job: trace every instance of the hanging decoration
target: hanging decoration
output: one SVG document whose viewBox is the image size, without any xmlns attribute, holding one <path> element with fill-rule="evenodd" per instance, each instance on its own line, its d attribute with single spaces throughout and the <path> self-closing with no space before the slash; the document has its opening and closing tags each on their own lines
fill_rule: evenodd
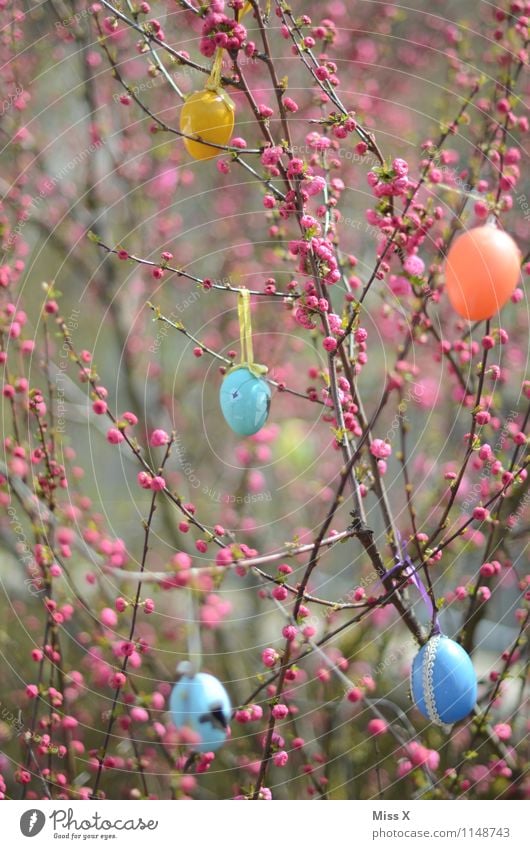
<svg viewBox="0 0 530 849">
<path fill-rule="evenodd" d="M 241 361 L 239 365 L 232 366 L 223 380 L 220 390 L 220 404 L 223 415 L 229 426 L 239 435 L 246 436 L 255 434 L 265 425 L 269 414 L 271 398 L 270 386 L 263 377 L 268 371 L 267 367 L 254 362 L 253 352 L 250 305 L 250 292 L 243 287 L 238 294 L 238 312 L 241 348 Z"/>
<path fill-rule="evenodd" d="M 520 278 L 521 254 L 516 244 L 509 234 L 499 228 L 493 222 L 469 230 L 458 237 L 451 247 L 447 255 L 445 267 L 446 290 L 450 301 L 455 311 L 462 317 L 472 322 L 491 318 L 505 305 L 513 293 Z"/>
<path fill-rule="evenodd" d="M 221 82 L 221 73 L 223 54 L 223 48 L 218 48 L 215 55 L 212 70 L 204 89 L 193 93 L 187 97 L 182 107 L 180 115 L 180 131 L 189 136 L 198 136 L 204 141 L 219 145 L 228 145 L 233 133 L 235 114 L 235 105 L 233 101 L 223 88 Z M 195 160 L 206 160 L 216 157 L 223 151 L 216 148 L 188 138 L 184 138 L 184 144 L 188 152 Z"/>
<path fill-rule="evenodd" d="M 423 646 L 414 659 L 411 674 L 411 688 L 414 700 L 421 713 L 432 722 L 439 725 L 451 724 L 463 719 L 471 713 L 476 702 L 477 694 L 477 685 L 475 671 L 470 657 L 460 645 L 443 634 L 435 634 Z"/>
<path fill-rule="evenodd" d="M 398 571 L 405 577 L 410 579 L 419 592 L 430 618 L 431 624 L 430 637 L 420 650 L 414 659 L 411 672 L 411 691 L 415 704 L 422 714 L 433 723 L 440 725 L 449 725 L 463 719 L 471 713 L 476 702 L 477 694 L 476 676 L 471 658 L 461 646 L 442 633 L 435 602 L 432 592 L 427 590 L 411 560 L 405 545 L 397 531 L 396 539 L 401 552 L 397 565 L 386 573 L 387 577 Z"/>
<path fill-rule="evenodd" d="M 190 750 L 200 753 L 214 752 L 221 747 L 228 737 L 231 712 L 230 699 L 222 683 L 212 675 L 205 673 L 190 673 L 183 675 L 173 688 L 169 704 L 172 721 L 179 730 L 186 728 L 194 733 L 195 741 L 189 743 Z"/>
</svg>

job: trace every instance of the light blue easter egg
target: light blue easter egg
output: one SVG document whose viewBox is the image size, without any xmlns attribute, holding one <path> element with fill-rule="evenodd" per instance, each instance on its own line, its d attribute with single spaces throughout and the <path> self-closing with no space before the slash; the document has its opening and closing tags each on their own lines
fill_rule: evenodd
<svg viewBox="0 0 530 849">
<path fill-rule="evenodd" d="M 220 392 L 220 405 L 225 419 L 231 428 L 239 435 L 252 435 L 259 431 L 264 425 L 269 415 L 271 392 L 269 385 L 263 378 L 253 375 L 247 367 L 241 367 L 227 373 L 221 385 Z"/>
<path fill-rule="evenodd" d="M 198 742 L 190 745 L 191 749 L 198 752 L 216 751 L 225 741 L 228 735 L 231 712 L 231 704 L 226 690 L 218 679 L 208 673 L 199 673 L 192 676 L 184 676 L 175 685 L 171 693 L 169 705 L 172 721 L 177 728 L 190 727 L 198 736 Z"/>
<path fill-rule="evenodd" d="M 457 643 L 444 635 L 435 635 L 428 640 L 414 659 L 411 674 L 411 686 L 413 697 L 417 707 L 424 716 L 436 724 L 451 724 L 467 717 L 475 706 L 477 695 L 477 684 L 475 671 L 471 659 L 465 650 Z"/>
</svg>

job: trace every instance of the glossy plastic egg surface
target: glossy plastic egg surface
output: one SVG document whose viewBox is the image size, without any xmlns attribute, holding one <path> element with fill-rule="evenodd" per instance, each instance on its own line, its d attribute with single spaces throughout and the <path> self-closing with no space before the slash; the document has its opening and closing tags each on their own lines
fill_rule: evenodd
<svg viewBox="0 0 530 849">
<path fill-rule="evenodd" d="M 269 385 L 263 378 L 255 376 L 248 369 L 243 367 L 229 372 L 222 382 L 220 390 L 220 403 L 223 414 L 228 424 L 237 434 L 245 436 L 254 434 L 262 428 L 266 422 L 269 414 L 271 391 Z"/>
<path fill-rule="evenodd" d="M 414 659 L 411 675 L 411 687 L 414 700 L 422 714 L 436 724 L 451 724 L 463 719 L 470 714 L 476 702 L 477 694 L 476 676 L 472 662 L 466 651 L 457 643 L 443 635 L 435 635 L 424 645 Z"/>
<path fill-rule="evenodd" d="M 450 248 L 446 259 L 445 272 L 446 288 L 449 299 L 455 311 L 462 317 L 473 321 L 491 318 L 504 306 L 511 296 L 520 278 L 520 253 L 516 244 L 509 234 L 491 224 L 470 229 L 458 237 Z"/>
<path fill-rule="evenodd" d="M 234 126 L 234 105 L 228 95 L 221 89 L 215 91 L 206 89 L 190 95 L 183 104 L 180 116 L 180 130 L 187 135 L 199 135 L 203 140 L 220 145 L 227 145 L 231 138 Z M 185 138 L 184 143 L 189 154 L 194 158 L 200 160 L 210 159 L 221 154 L 222 150 Z"/>
<path fill-rule="evenodd" d="M 179 729 L 186 727 L 192 729 L 198 741 L 189 745 L 193 750 L 199 752 L 216 751 L 227 739 L 231 714 L 231 704 L 226 690 L 218 679 L 208 673 L 199 673 L 193 676 L 184 676 L 175 685 L 171 693 L 169 707 L 173 723 Z"/>
</svg>

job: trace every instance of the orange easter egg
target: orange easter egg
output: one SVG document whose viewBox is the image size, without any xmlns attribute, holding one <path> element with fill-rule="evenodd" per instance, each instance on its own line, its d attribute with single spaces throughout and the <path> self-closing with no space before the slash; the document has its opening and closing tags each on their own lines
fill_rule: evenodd
<svg viewBox="0 0 530 849">
<path fill-rule="evenodd" d="M 485 225 L 471 229 L 459 236 L 450 249 L 446 258 L 445 277 L 447 294 L 454 309 L 462 317 L 473 321 L 491 318 L 506 304 L 513 292 L 519 279 L 521 257 L 519 249 L 509 234 L 493 225 Z"/>
</svg>

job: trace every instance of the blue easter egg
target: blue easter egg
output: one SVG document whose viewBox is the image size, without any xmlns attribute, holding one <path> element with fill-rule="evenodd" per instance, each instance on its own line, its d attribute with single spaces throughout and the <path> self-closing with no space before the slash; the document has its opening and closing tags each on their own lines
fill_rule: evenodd
<svg viewBox="0 0 530 849">
<path fill-rule="evenodd" d="M 411 687 L 414 700 L 421 713 L 435 724 L 451 724 L 463 719 L 470 714 L 476 702 L 477 694 L 476 676 L 472 662 L 466 651 L 457 643 L 444 635 L 435 635 L 424 645 L 414 659 L 411 674 Z"/>
<path fill-rule="evenodd" d="M 225 741 L 228 735 L 231 712 L 231 704 L 226 690 L 218 679 L 208 673 L 199 673 L 192 676 L 183 676 L 175 685 L 171 693 L 169 705 L 172 721 L 177 728 L 190 727 L 198 737 L 197 742 L 189 745 L 192 750 L 199 752 L 216 751 Z"/>
<path fill-rule="evenodd" d="M 264 425 L 269 415 L 271 392 L 269 385 L 263 378 L 253 375 L 248 368 L 242 367 L 229 372 L 223 380 L 220 390 L 220 405 L 225 419 L 231 428 L 239 435 L 252 435 L 259 431 Z"/>
</svg>

